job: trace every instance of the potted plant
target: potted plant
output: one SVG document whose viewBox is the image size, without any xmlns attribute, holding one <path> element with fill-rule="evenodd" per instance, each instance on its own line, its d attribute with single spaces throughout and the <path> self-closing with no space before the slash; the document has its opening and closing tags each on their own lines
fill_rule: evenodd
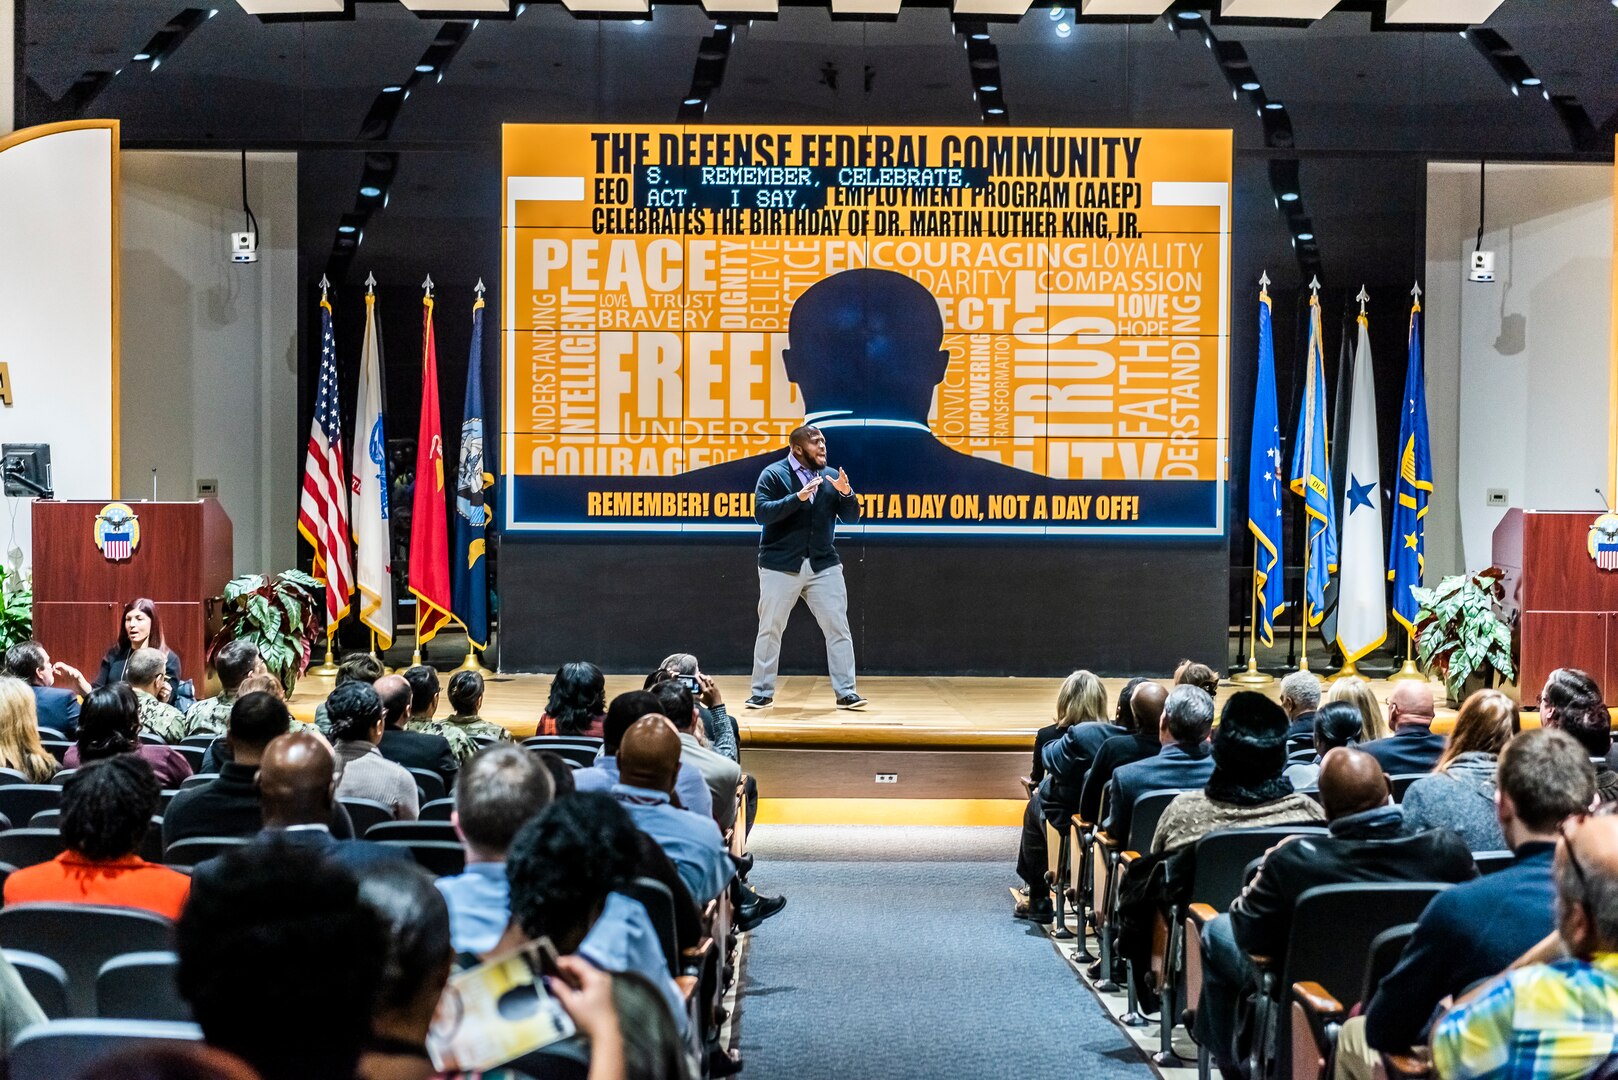
<svg viewBox="0 0 1618 1080">
<path fill-rule="evenodd" d="M 19 568 L 10 570 L 0 563 L 0 652 L 29 639 L 32 635 L 32 601 L 31 578 Z"/>
<path fill-rule="evenodd" d="M 248 640 L 256 643 L 268 671 L 279 679 L 287 695 L 291 695 L 297 680 L 309 664 L 313 646 L 322 629 L 322 582 L 297 570 L 288 570 L 269 578 L 262 575 L 246 575 L 230 580 L 219 598 L 221 625 L 209 642 L 208 662 L 212 664 L 223 645 L 232 640 Z"/>
<path fill-rule="evenodd" d="M 1462 701 L 1471 691 L 1489 684 L 1496 672 L 1508 679 L 1515 677 L 1510 627 L 1500 616 L 1496 607 L 1504 595 L 1503 571 L 1496 566 L 1474 573 L 1442 578 L 1433 589 L 1413 588 L 1411 592 L 1419 607 L 1415 625 L 1417 650 L 1423 661 L 1439 672 L 1455 702 Z"/>
</svg>

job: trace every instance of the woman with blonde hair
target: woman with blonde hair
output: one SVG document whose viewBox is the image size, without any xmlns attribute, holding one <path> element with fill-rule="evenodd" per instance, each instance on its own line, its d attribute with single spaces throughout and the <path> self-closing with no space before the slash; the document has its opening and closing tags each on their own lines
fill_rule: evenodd
<svg viewBox="0 0 1618 1080">
<path fill-rule="evenodd" d="M 1059 691 L 1056 703 L 1056 717 L 1054 723 L 1044 726 L 1036 732 L 1030 778 L 1035 784 L 1040 783 L 1045 774 L 1043 755 L 1046 744 L 1080 723 L 1093 721 L 1105 722 L 1107 705 L 1105 691 L 1100 679 L 1089 671 L 1081 669 L 1073 672 L 1067 677 Z"/>
<path fill-rule="evenodd" d="M 1338 679 L 1333 683 L 1326 698 L 1327 702 L 1347 702 L 1358 710 L 1362 718 L 1362 731 L 1359 740 L 1361 744 L 1386 737 L 1390 734 L 1382 706 L 1372 691 L 1368 682 L 1362 678 L 1350 676 Z"/>
<path fill-rule="evenodd" d="M 31 688 L 20 679 L 0 676 L 0 768 L 11 769 L 26 774 L 30 783 L 40 784 L 48 781 L 59 769 L 58 763 L 42 746 L 38 732 L 35 698 Z"/>
<path fill-rule="evenodd" d="M 1444 825 L 1459 834 L 1473 852 L 1506 850 L 1507 845 L 1496 811 L 1496 767 L 1499 753 L 1520 729 L 1518 705 L 1498 690 L 1480 690 L 1466 699 L 1457 716 L 1455 727 L 1433 773 L 1412 783 L 1401 802 L 1407 831 L 1414 832 Z"/>
</svg>

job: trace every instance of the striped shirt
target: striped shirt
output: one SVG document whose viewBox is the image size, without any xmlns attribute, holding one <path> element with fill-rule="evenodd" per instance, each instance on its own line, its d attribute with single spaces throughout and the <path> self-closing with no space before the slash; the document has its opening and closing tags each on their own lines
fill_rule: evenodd
<svg viewBox="0 0 1618 1080">
<path fill-rule="evenodd" d="M 1440 1078 L 1494 1078 L 1518 1080 L 1571 1080 L 1589 1075 L 1601 1062 L 1618 1052 L 1618 953 L 1599 953 L 1590 961 L 1568 959 L 1509 972 L 1479 998 L 1446 1014 L 1434 1028 L 1432 1042 L 1435 1071 Z"/>
</svg>

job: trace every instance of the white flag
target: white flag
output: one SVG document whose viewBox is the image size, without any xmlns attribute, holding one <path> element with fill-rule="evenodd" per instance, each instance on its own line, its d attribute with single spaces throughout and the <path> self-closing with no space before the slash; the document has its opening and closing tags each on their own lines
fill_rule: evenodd
<svg viewBox="0 0 1618 1080">
<path fill-rule="evenodd" d="M 357 396 L 352 479 L 352 525 L 356 543 L 356 583 L 360 596 L 360 621 L 374 631 L 382 648 L 392 645 L 395 607 L 390 562 L 389 493 L 386 442 L 382 404 L 381 355 L 374 308 L 376 296 L 367 294 L 365 331 Z"/>
<path fill-rule="evenodd" d="M 1341 531 L 1337 639 L 1346 663 L 1356 661 L 1385 642 L 1387 631 L 1386 581 L 1380 486 L 1380 459 L 1378 450 L 1373 368 L 1368 336 L 1368 319 L 1363 313 L 1358 318 L 1358 334 L 1348 428 L 1347 471 L 1339 519 Z"/>
</svg>

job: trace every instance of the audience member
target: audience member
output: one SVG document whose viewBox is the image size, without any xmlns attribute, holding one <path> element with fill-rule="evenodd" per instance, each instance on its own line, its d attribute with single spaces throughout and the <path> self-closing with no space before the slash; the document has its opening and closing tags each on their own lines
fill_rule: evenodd
<svg viewBox="0 0 1618 1080">
<path fill-rule="evenodd" d="M 166 699 L 173 696 L 165 668 L 166 656 L 155 648 L 145 647 L 134 650 L 125 666 L 125 680 L 137 696 L 140 729 L 161 739 L 166 743 L 180 742 L 185 732 L 185 716 L 175 707 L 166 703 Z"/>
<path fill-rule="evenodd" d="M 52 861 L 16 870 L 4 880 L 4 905 L 38 902 L 78 903 L 143 909 L 171 919 L 178 918 L 192 882 L 185 874 L 145 861 L 138 854 L 160 804 L 160 788 L 149 764 L 134 755 L 120 754 L 87 765 L 65 780 L 59 831 L 66 849 Z"/>
<path fill-rule="evenodd" d="M 677 680 L 666 680 L 654 686 L 652 693 L 659 699 L 661 713 L 670 718 L 679 735 L 680 749 L 679 760 L 694 767 L 702 774 L 712 797 L 713 815 L 721 830 L 729 830 L 736 825 L 738 801 L 737 792 L 741 771 L 738 763 L 704 745 L 697 735 L 699 720 L 694 698 L 687 686 Z"/>
<path fill-rule="evenodd" d="M 174 696 L 170 702 L 183 712 L 194 702 L 181 690 L 185 685 L 181 672 L 179 656 L 167 647 L 156 607 L 151 599 L 139 598 L 125 605 L 118 640 L 105 654 L 98 674 L 91 689 L 99 689 L 125 681 L 126 666 L 135 651 L 144 647 L 151 647 L 164 654 L 167 683 Z"/>
<path fill-rule="evenodd" d="M 1316 787 L 1321 762 L 1329 751 L 1338 747 L 1353 747 L 1361 744 L 1364 733 L 1364 717 L 1355 704 L 1348 701 L 1329 701 L 1317 711 L 1315 720 L 1314 757 L 1312 761 L 1292 760 L 1283 773 L 1296 790 Z"/>
<path fill-rule="evenodd" d="M 1319 678 L 1307 671 L 1294 671 L 1282 678 L 1279 689 L 1280 705 L 1289 718 L 1288 741 L 1294 743 L 1306 743 L 1314 737 L 1314 715 L 1321 703 L 1321 684 Z"/>
<path fill-rule="evenodd" d="M 736 722 L 729 714 L 716 681 L 701 671 L 697 657 L 689 653 L 675 653 L 665 658 L 659 666 L 658 674 L 689 681 L 686 684 L 697 698 L 706 740 L 713 750 L 733 760 L 739 760 L 739 735 Z M 653 678 L 653 683 L 663 681 L 663 678 Z"/>
<path fill-rule="evenodd" d="M 207 734 L 222 735 L 227 731 L 231 709 L 240 694 L 242 682 L 251 676 L 268 673 L 258 647 L 251 640 L 235 639 L 221 646 L 213 662 L 222 689 L 219 695 L 198 701 L 184 716 L 183 735 L 187 737 Z"/>
<path fill-rule="evenodd" d="M 143 742 L 139 738 L 138 702 L 134 691 L 126 683 L 116 683 L 92 691 L 81 707 L 80 722 L 76 743 L 64 754 L 64 766 L 72 768 L 118 754 L 137 754 L 149 763 L 162 788 L 176 788 L 193 772 L 185 757 L 171 747 Z"/>
<path fill-rule="evenodd" d="M 419 812 L 419 796 L 414 778 L 406 768 L 384 757 L 378 747 L 383 737 L 383 704 L 376 690 L 360 681 L 337 686 L 327 700 L 329 725 L 335 742 L 334 749 L 343 766 L 336 793 L 339 798 L 371 799 L 389 807 L 397 820 L 416 820 Z"/>
<path fill-rule="evenodd" d="M 406 730 L 405 725 L 417 693 L 408 680 L 399 675 L 386 675 L 375 681 L 374 688 L 384 708 L 384 727 L 378 746 L 381 756 L 406 768 L 419 768 L 435 772 L 441 777 L 447 790 L 452 787 L 459 763 L 445 736 L 424 731 Z"/>
<path fill-rule="evenodd" d="M 1562 821 L 1587 809 L 1595 795 L 1594 773 L 1579 745 L 1564 734 L 1544 730 L 1528 732 L 1510 741 L 1499 756 L 1498 820 L 1515 858 L 1512 866 L 1444 892 L 1426 907 L 1395 969 L 1381 980 L 1363 1015 L 1346 1021 L 1338 1040 L 1336 1077 L 1369 1078 L 1377 1061 L 1373 1050 L 1403 1054 L 1426 1042 L 1429 1021 L 1440 1002 L 1503 970 L 1555 929 L 1555 888 L 1552 873 L 1553 856 Z"/>
<path fill-rule="evenodd" d="M 360 902 L 358 882 L 347 869 L 282 834 L 220 856 L 216 872 L 198 877 L 177 928 L 178 990 L 187 999 L 208 1043 L 243 1058 L 265 1080 L 354 1080 L 362 1049 L 368 1040 L 387 955 L 387 928 L 372 909 Z M 315 740 L 310 736 L 287 735 L 287 739 Z"/>
<path fill-rule="evenodd" d="M 538 724 L 537 735 L 578 735 L 603 738 L 606 711 L 604 675 L 596 665 L 580 661 L 565 664 L 558 670 L 551 684 L 547 706 Z"/>
<path fill-rule="evenodd" d="M 279 700 L 285 701 L 285 691 L 279 679 L 267 672 L 259 672 L 244 679 L 238 688 L 238 697 L 250 693 L 266 693 L 270 694 Z"/>
<path fill-rule="evenodd" d="M 576 770 L 573 774 L 574 787 L 580 792 L 608 792 L 619 780 L 619 766 L 616 758 L 623 735 L 633 723 L 645 715 L 660 714 L 661 704 L 654 694 L 643 690 L 623 692 L 613 699 L 603 726 L 603 747 L 593 766 Z M 713 817 L 713 798 L 701 773 L 692 765 L 682 762 L 675 782 L 674 796 L 680 806 L 702 817 Z"/>
<path fill-rule="evenodd" d="M 1037 787 L 1042 783 L 1046 774 L 1045 751 L 1048 745 L 1071 731 L 1076 725 L 1088 722 L 1107 727 L 1105 692 L 1100 679 L 1087 670 L 1076 670 L 1065 679 L 1058 693 L 1056 704 L 1056 717 L 1053 723 L 1040 728 L 1035 734 L 1030 779 Z"/>
<path fill-rule="evenodd" d="M 0 676 L 0 767 L 23 773 L 28 783 L 45 784 L 60 769 L 55 759 L 42 745 L 36 718 L 37 698 L 22 680 L 8 676 Z"/>
<path fill-rule="evenodd" d="M 554 783 L 545 765 L 520 747 L 502 746 L 483 751 L 467 762 L 455 793 L 455 808 L 451 818 L 466 854 L 466 869 L 462 874 L 438 879 L 437 886 L 447 903 L 454 951 L 484 955 L 494 948 L 509 922 L 510 904 L 506 869 L 507 851 L 520 828 L 553 801 Z"/>
<path fill-rule="evenodd" d="M 1286 761 L 1287 716 L 1282 709 L 1263 694 L 1240 690 L 1226 702 L 1211 744 L 1212 772 L 1203 790 L 1182 793 L 1171 802 L 1161 818 L 1150 845 L 1153 853 L 1178 849 L 1220 829 L 1313 823 L 1324 819 L 1324 813 L 1311 798 L 1294 792 L 1292 783 L 1281 774 Z M 1126 767 L 1135 770 L 1149 761 Z M 1171 693 L 1169 711 L 1173 711 L 1174 699 Z"/>
<path fill-rule="evenodd" d="M 410 714 L 406 723 L 431 723 L 436 713 L 441 695 L 441 688 L 437 673 L 431 666 L 417 664 L 400 673 L 411 688 Z"/>
<path fill-rule="evenodd" d="M 1204 980 L 1202 997 L 1195 1015 L 1195 1035 L 1227 1078 L 1240 1075 L 1234 1042 L 1241 992 L 1255 978 L 1249 955 L 1266 956 L 1275 967 L 1283 966 L 1295 902 L 1308 888 L 1334 883 L 1396 881 L 1460 882 L 1477 875 L 1470 853 L 1456 835 L 1440 828 L 1415 835 L 1404 835 L 1401 809 L 1392 803 L 1387 779 L 1377 762 L 1361 749 L 1340 748 L 1330 751 L 1323 761 L 1320 788 L 1330 831 L 1329 836 L 1301 835 L 1286 838 L 1266 854 L 1253 878 L 1228 912 L 1211 921 L 1203 930 Z"/>
<path fill-rule="evenodd" d="M 554 799 L 560 799 L 574 794 L 577 789 L 574 778 L 575 769 L 569 761 L 553 751 L 548 750 L 526 751 L 537 759 L 551 775 L 554 787 Z"/>
<path fill-rule="evenodd" d="M 1134 690 L 1148 680 L 1137 677 L 1129 680 L 1119 693 L 1111 723 L 1101 716 L 1080 720 L 1068 727 L 1062 737 L 1049 743 L 1043 756 L 1047 773 L 1039 788 L 1039 799 L 1048 807 L 1058 808 L 1068 815 L 1080 808 L 1085 780 L 1102 744 L 1111 738 L 1131 735 L 1136 729 L 1131 703 Z"/>
<path fill-rule="evenodd" d="M 510 732 L 501 725 L 481 718 L 480 714 L 485 692 L 485 680 L 478 671 L 458 671 L 450 678 L 447 689 L 452 714 L 438 723 L 438 733 L 449 739 L 452 749 L 462 764 L 484 747 L 482 741 L 513 742 Z"/>
<path fill-rule="evenodd" d="M 1434 697 L 1431 685 L 1424 681 L 1408 680 L 1396 684 L 1386 700 L 1391 735 L 1358 747 L 1377 760 L 1385 775 L 1392 776 L 1431 772 L 1446 747 L 1445 737 L 1430 730 L 1434 715 Z"/>
<path fill-rule="evenodd" d="M 1443 826 L 1457 833 L 1473 852 L 1502 851 L 1507 844 L 1497 812 L 1496 766 L 1499 754 L 1520 728 L 1517 704 L 1497 690 L 1479 690 L 1467 698 L 1460 709 L 1447 745 L 1432 774 L 1412 783 L 1401 800 L 1406 826 L 1412 832 Z"/>
<path fill-rule="evenodd" d="M 1182 684 L 1173 688 L 1168 695 L 1160 721 L 1158 737 L 1161 749 L 1156 755 L 1117 768 L 1111 778 L 1103 827 L 1108 836 L 1121 843 L 1128 843 L 1135 802 L 1149 791 L 1176 789 L 1190 791 L 1206 785 L 1214 770 L 1214 764 L 1207 741 L 1213 722 L 1213 700 L 1206 692 L 1191 684 Z"/>
<path fill-rule="evenodd" d="M 57 731 L 70 740 L 76 736 L 81 696 L 88 696 L 92 688 L 79 670 L 63 662 L 52 662 L 44 647 L 38 641 L 28 640 L 12 646 L 5 654 L 6 671 L 31 686 L 35 698 L 39 726 Z M 58 676 L 72 686 L 55 686 Z"/>
<path fill-rule="evenodd" d="M 1588 818 L 1570 817 L 1563 823 L 1555 860 L 1557 933 L 1566 956 L 1551 962 L 1519 965 L 1465 993 L 1433 1027 L 1432 1052 L 1437 1074 L 1447 1080 L 1495 1077 L 1575 1078 L 1588 1076 L 1618 1051 L 1618 817 L 1604 815 Z"/>
<path fill-rule="evenodd" d="M 273 739 L 287 733 L 292 719 L 283 701 L 266 692 L 253 692 L 237 696 L 228 716 L 229 731 L 223 737 L 231 748 L 231 758 L 220 766 L 218 776 L 207 783 L 182 790 L 175 795 L 163 817 L 164 848 L 180 840 L 196 837 L 253 837 L 264 827 L 258 772 L 265 750 Z M 334 837 L 352 838 L 352 822 L 340 805 L 334 806 L 330 826 Z"/>
<path fill-rule="evenodd" d="M 367 1040 L 356 1073 L 357 1080 L 432 1080 L 435 1074 L 426 1049 L 427 1036 L 454 964 L 449 910 L 428 872 L 412 863 L 403 862 L 373 869 L 360 880 L 360 902 L 373 912 L 386 930 L 387 952 Z"/>
<path fill-rule="evenodd" d="M 1155 756 L 1161 748 L 1160 728 L 1168 691 L 1158 683 L 1144 680 L 1131 694 L 1130 705 L 1131 714 L 1136 726 L 1131 734 L 1108 739 L 1101 745 L 1087 774 L 1079 809 L 1086 821 L 1098 822 L 1101 813 L 1102 796 L 1117 769 L 1125 765 Z"/>
<path fill-rule="evenodd" d="M 339 665 L 339 669 L 334 681 L 333 689 L 350 682 L 361 682 L 367 685 L 374 685 L 385 673 L 385 668 L 379 659 L 371 653 L 356 652 L 345 655 Z M 326 702 L 321 702 L 315 709 L 315 725 L 324 734 L 329 735 Z"/>
<path fill-rule="evenodd" d="M 1174 686 L 1187 685 L 1201 689 L 1211 697 L 1218 695 L 1219 675 L 1207 665 L 1186 659 L 1181 661 L 1174 673 L 1173 682 Z"/>
<path fill-rule="evenodd" d="M 1362 730 L 1356 741 L 1361 745 L 1387 736 L 1389 731 L 1382 707 L 1366 680 L 1355 675 L 1336 679 L 1332 684 L 1326 698 L 1326 703 L 1345 702 L 1354 706 L 1362 719 Z"/>
<path fill-rule="evenodd" d="M 1598 795 L 1602 803 L 1618 800 L 1618 774 L 1610 766 L 1607 757 L 1612 748 L 1611 717 L 1604 703 L 1601 689 L 1587 673 L 1573 668 L 1560 668 L 1551 672 L 1542 691 L 1540 705 L 1541 726 L 1564 731 L 1582 745 L 1596 764 Z"/>
</svg>

